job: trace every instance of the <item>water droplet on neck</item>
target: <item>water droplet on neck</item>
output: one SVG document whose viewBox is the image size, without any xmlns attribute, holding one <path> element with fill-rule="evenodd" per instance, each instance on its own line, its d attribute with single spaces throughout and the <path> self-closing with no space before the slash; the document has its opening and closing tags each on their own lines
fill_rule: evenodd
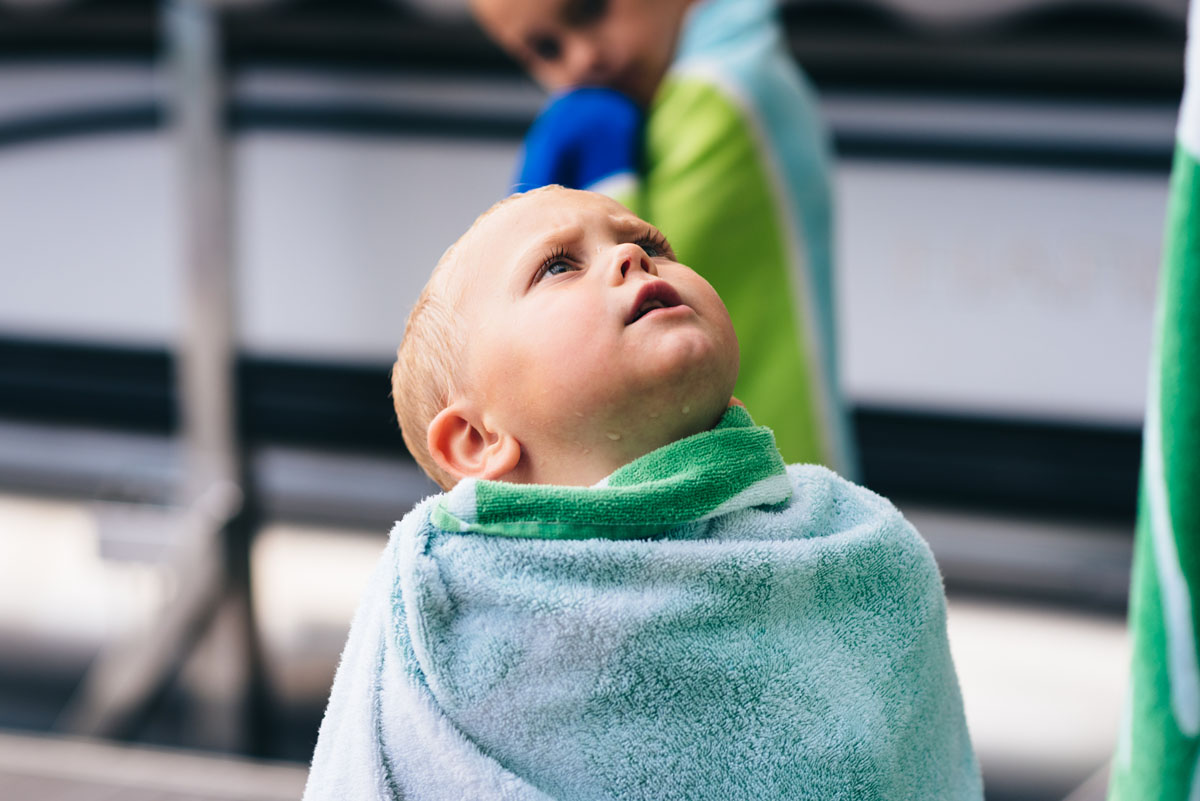
<svg viewBox="0 0 1200 801">
<path fill-rule="evenodd" d="M 683 414 L 687 415 L 690 411 L 690 406 L 688 405 L 684 405 L 681 410 Z"/>
<path fill-rule="evenodd" d="M 621 434 L 614 432 L 608 432 L 607 437 L 611 440 L 615 441 L 621 439 Z"/>
</svg>

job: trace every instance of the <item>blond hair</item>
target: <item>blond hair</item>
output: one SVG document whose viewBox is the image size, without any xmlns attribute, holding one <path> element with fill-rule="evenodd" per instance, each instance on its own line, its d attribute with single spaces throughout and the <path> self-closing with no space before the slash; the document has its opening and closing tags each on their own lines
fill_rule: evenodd
<svg viewBox="0 0 1200 801">
<path fill-rule="evenodd" d="M 449 489 L 458 481 L 437 465 L 428 450 L 427 435 L 429 424 L 438 413 L 447 406 L 457 387 L 456 378 L 461 367 L 462 341 L 460 320 L 456 312 L 457 298 L 447 298 L 452 289 L 444 277 L 447 256 L 443 257 L 431 278 L 424 288 L 408 318 L 391 376 L 393 404 L 404 441 L 419 466 L 443 489 Z"/>
<path fill-rule="evenodd" d="M 454 486 L 458 479 L 439 467 L 428 450 L 428 428 L 434 417 L 449 405 L 452 397 L 461 390 L 462 360 L 466 345 L 459 308 L 464 294 L 465 281 L 451 281 L 462 245 L 483 220 L 507 204 L 523 197 L 562 187 L 552 185 L 509 196 L 496 203 L 476 218 L 468 230 L 450 246 L 439 260 L 408 317 L 391 376 L 393 404 L 405 443 L 420 467 L 444 490 Z"/>
</svg>

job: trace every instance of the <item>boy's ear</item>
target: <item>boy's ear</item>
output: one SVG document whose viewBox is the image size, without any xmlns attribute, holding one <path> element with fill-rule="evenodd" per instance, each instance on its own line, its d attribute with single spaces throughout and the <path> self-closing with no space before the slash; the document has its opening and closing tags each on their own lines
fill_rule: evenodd
<svg viewBox="0 0 1200 801">
<path fill-rule="evenodd" d="M 438 466 L 457 478 L 499 479 L 514 470 L 520 460 L 521 448 L 515 437 L 505 432 L 489 430 L 471 405 L 463 401 L 456 401 L 436 415 L 428 426 L 427 445 L 430 455 Z"/>
</svg>

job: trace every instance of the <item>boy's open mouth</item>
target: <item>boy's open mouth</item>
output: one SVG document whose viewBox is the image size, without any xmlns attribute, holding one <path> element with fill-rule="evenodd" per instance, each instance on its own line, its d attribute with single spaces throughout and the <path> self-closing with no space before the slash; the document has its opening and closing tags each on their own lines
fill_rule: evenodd
<svg viewBox="0 0 1200 801">
<path fill-rule="evenodd" d="M 639 320 L 647 314 L 658 309 L 670 308 L 682 305 L 682 299 L 670 284 L 661 280 L 657 280 L 644 284 L 637 294 L 625 324 L 629 325 Z"/>
</svg>

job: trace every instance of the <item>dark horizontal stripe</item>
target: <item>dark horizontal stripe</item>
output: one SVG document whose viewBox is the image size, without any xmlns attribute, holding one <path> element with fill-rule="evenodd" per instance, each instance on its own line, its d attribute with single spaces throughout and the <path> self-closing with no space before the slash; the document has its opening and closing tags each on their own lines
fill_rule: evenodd
<svg viewBox="0 0 1200 801">
<path fill-rule="evenodd" d="M 1011 141 L 911 135 L 900 136 L 884 134 L 834 131 L 836 153 L 842 157 L 862 161 L 870 160 L 977 165 L 1016 166 L 1035 168 L 1158 173 L 1169 174 L 1173 158 L 1173 143 L 1164 143 L 1163 147 L 1143 146 L 1117 146 L 1068 142 Z"/>
<path fill-rule="evenodd" d="M 65 423 L 91 424 L 158 433 L 172 432 L 178 425 L 171 386 L 173 361 L 165 350 L 152 348 L 114 347 L 0 338 L 0 415 Z"/>
<path fill-rule="evenodd" d="M 1108 3 L 1043 2 L 1021 11 L 997 14 L 954 15 L 965 22 L 938 25 L 936 15 L 908 16 L 877 2 L 848 0 L 809 1 L 784 7 L 783 17 L 792 51 L 821 88 L 871 87 L 974 94 L 1176 100 L 1182 89 L 1185 26 L 1183 20 L 1144 5 L 1121 7 Z"/>
<path fill-rule="evenodd" d="M 1131 521 L 1135 506 L 1141 435 L 1137 429 L 940 414 L 911 410 L 864 407 L 854 410 L 866 485 L 893 498 L 998 510 Z M 158 349 L 100 346 L 0 338 L 0 416 L 43 422 L 79 424 L 168 434 L 176 430 L 178 420 L 169 353 Z M 243 432 L 249 440 L 378 453 L 407 459 L 391 407 L 387 365 L 369 366 L 247 357 L 239 365 Z"/>
<path fill-rule="evenodd" d="M 158 434 L 175 433 L 179 424 L 172 355 L 156 348 L 0 339 L 0 416 L 46 422 L 104 427 Z M 391 409 L 387 365 L 377 369 L 248 357 L 237 365 L 241 399 L 239 407 L 244 435 L 253 440 L 407 455 Z"/>
<path fill-rule="evenodd" d="M 235 103 L 229 109 L 228 122 L 234 131 L 283 131 L 360 136 L 415 137 L 441 137 L 515 140 L 521 138 L 531 121 L 528 115 L 479 114 L 343 104 L 334 106 L 258 103 Z M 167 112 L 161 105 L 148 101 L 141 103 L 116 104 L 102 108 L 89 108 L 40 113 L 21 118 L 0 120 L 0 147 L 15 147 L 62 139 L 151 132 L 161 129 L 167 120 Z"/>
<path fill-rule="evenodd" d="M 146 102 L 50 112 L 44 112 L 17 119 L 0 120 L 0 148 L 21 146 L 62 139 L 85 138 L 115 134 L 127 134 L 156 130 L 162 126 L 164 118 L 163 108 L 152 102 Z"/>
<path fill-rule="evenodd" d="M 944 15 L 936 13 L 905 13 L 894 3 L 878 0 L 782 0 L 780 13 L 786 27 L 797 32 L 814 25 L 824 29 L 849 29 L 863 31 L 898 31 L 933 38 L 952 36 L 960 37 L 988 32 L 993 36 L 1004 34 L 1011 36 L 1022 34 L 1043 36 L 1054 33 L 1079 39 L 1120 36 L 1127 38 L 1166 37 L 1179 35 L 1184 22 L 1182 13 L 1172 14 L 1144 3 L 1082 2 L 1064 2 L 1060 0 L 1043 0 L 997 14 L 986 4 L 979 4 L 973 13 L 950 14 L 957 22 L 949 23 Z"/>
<path fill-rule="evenodd" d="M 1019 511 L 1049 514 L 1086 514 L 1097 518 L 1132 521 L 1135 512 L 1141 448 L 1140 428 L 996 418 L 861 406 L 854 412 L 866 483 L 886 495 L 916 501 L 1000 508 L 1011 502 Z"/>
<path fill-rule="evenodd" d="M 892 134 L 855 131 L 835 131 L 835 144 L 839 155 L 850 159 L 961 164 L 1014 165 L 1055 169 L 1079 169 L 1168 173 L 1173 153 L 1169 143 L 1161 147 L 1128 147 L 1029 140 L 1013 141 Z M 401 109 L 361 104 L 315 105 L 272 103 L 235 103 L 230 107 L 229 121 L 234 132 L 268 131 L 334 135 L 401 138 L 412 137 L 515 141 L 521 137 L 532 119 L 524 114 L 477 113 L 424 109 Z M 161 129 L 167 116 L 162 108 L 152 103 L 136 103 L 105 108 L 49 113 L 0 122 L 0 147 L 15 147 L 68 138 L 140 133 Z"/>
<path fill-rule="evenodd" d="M 1095 52 L 1072 55 L 1073 46 L 1056 43 L 1006 47 L 966 41 L 952 45 L 932 46 L 919 42 L 901 43 L 862 41 L 857 37 L 811 41 L 794 44 L 800 62 L 820 90 L 882 93 L 972 96 L 983 98 L 1034 98 L 1046 101 L 1070 101 L 1086 99 L 1098 102 L 1153 101 L 1176 104 L 1183 90 L 1183 46 L 1155 44 L 1126 49 L 1119 41 Z M 845 50 L 857 53 L 853 61 L 845 59 Z"/>
<path fill-rule="evenodd" d="M 476 113 L 438 110 L 388 108 L 379 106 L 345 104 L 324 106 L 269 103 L 235 103 L 231 111 L 230 121 L 235 130 L 252 131 L 295 131 L 347 135 L 393 137 L 423 137 L 516 140 L 521 138 L 532 121 L 530 116 L 523 114 Z"/>
</svg>

